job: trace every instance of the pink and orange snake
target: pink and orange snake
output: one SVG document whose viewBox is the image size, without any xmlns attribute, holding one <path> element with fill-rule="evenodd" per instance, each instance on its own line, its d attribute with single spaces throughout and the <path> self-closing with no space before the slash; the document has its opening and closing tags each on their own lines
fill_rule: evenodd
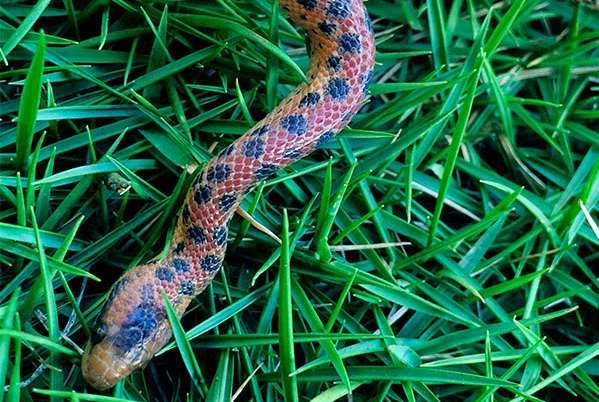
<svg viewBox="0 0 599 402">
<path fill-rule="evenodd" d="M 371 21 L 361 0 L 280 0 L 280 6 L 291 19 L 306 30 L 311 44 L 310 66 L 307 73 L 308 83 L 302 83 L 262 120 L 206 164 L 188 190 L 166 258 L 130 268 L 114 285 L 98 319 L 94 335 L 87 345 L 82 360 L 82 371 L 87 382 L 99 390 L 110 388 L 138 368 L 143 368 L 172 335 L 160 288 L 164 290 L 180 318 L 188 305 L 211 281 L 222 264 L 227 242 L 228 224 L 239 203 L 258 183 L 278 170 L 309 154 L 340 131 L 351 119 L 361 106 L 369 86 L 374 65 L 375 47 Z"/>
</svg>

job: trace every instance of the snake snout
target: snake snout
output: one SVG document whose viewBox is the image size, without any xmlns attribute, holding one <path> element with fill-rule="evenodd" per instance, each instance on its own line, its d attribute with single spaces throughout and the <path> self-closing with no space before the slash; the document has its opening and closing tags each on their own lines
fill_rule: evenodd
<svg viewBox="0 0 599 402">
<path fill-rule="evenodd" d="M 129 365 L 122 361 L 119 357 L 114 355 L 101 344 L 92 345 L 92 342 L 88 342 L 82 360 L 82 370 L 84 378 L 90 385 L 99 390 L 109 389 L 119 382 L 130 373 Z"/>
<path fill-rule="evenodd" d="M 171 335 L 167 320 L 152 322 L 152 318 L 142 317 L 124 327 L 113 325 L 108 327 L 105 335 L 98 343 L 94 343 L 97 339 L 91 338 L 87 345 L 82 360 L 82 366 L 83 376 L 90 385 L 100 390 L 111 388 L 135 370 L 144 368 L 152 357 Z M 140 314 L 138 310 L 133 310 L 134 314 Z"/>
</svg>

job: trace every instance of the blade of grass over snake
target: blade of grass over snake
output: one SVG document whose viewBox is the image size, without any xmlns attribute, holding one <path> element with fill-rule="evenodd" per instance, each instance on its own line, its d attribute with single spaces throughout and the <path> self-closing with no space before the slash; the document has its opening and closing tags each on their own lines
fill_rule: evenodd
<svg viewBox="0 0 599 402">
<path fill-rule="evenodd" d="M 183 327 L 164 290 L 161 290 L 162 296 L 165 303 L 167 315 L 172 329 L 175 342 L 180 352 L 187 371 L 189 374 L 197 390 L 201 393 L 203 392 L 203 388 L 199 384 L 199 382 L 203 382 L 203 375 L 201 371 L 197 360 L 193 352 L 192 346 L 187 338 Z"/>
<path fill-rule="evenodd" d="M 268 287 L 262 287 L 248 294 L 231 305 L 218 312 L 218 313 L 187 331 L 186 336 L 190 341 L 201 335 L 225 321 L 229 319 L 234 315 L 242 311 L 254 303 L 268 291 Z M 174 343 L 171 342 L 164 347 L 158 354 L 159 355 L 175 347 Z"/>
</svg>

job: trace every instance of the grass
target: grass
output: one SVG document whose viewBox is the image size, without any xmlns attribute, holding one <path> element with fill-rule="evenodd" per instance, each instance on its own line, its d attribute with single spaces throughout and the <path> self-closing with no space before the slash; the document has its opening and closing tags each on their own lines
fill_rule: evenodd
<svg viewBox="0 0 599 402">
<path fill-rule="evenodd" d="M 0 383 L 8 392 L 0 393 L 0 401 L 78 400 L 83 401 L 409 401 L 599 401 L 598 271 L 599 119 L 599 11 L 575 1 L 514 0 L 505 2 L 368 0 L 377 38 L 377 64 L 368 102 L 344 132 L 320 150 L 266 181 L 243 202 L 243 209 L 280 239 L 281 243 L 238 216 L 233 220 L 225 268 L 175 327 L 175 339 L 144 369 L 104 394 L 86 387 L 79 368 L 81 351 L 107 290 L 122 271 L 161 252 L 191 177 L 184 166 L 203 163 L 245 131 L 301 80 L 307 61 L 303 36 L 267 0 L 144 2 L 131 0 L 64 2 L 12 0 L 0 5 Z"/>
</svg>

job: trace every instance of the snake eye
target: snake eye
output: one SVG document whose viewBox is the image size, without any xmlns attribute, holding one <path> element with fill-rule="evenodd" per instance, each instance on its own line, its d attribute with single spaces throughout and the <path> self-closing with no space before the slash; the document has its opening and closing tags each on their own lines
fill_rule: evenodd
<svg viewBox="0 0 599 402">
<path fill-rule="evenodd" d="M 102 324 L 97 325 L 91 334 L 91 341 L 94 345 L 99 343 L 106 337 L 107 329 L 107 325 L 102 323 Z"/>
</svg>

